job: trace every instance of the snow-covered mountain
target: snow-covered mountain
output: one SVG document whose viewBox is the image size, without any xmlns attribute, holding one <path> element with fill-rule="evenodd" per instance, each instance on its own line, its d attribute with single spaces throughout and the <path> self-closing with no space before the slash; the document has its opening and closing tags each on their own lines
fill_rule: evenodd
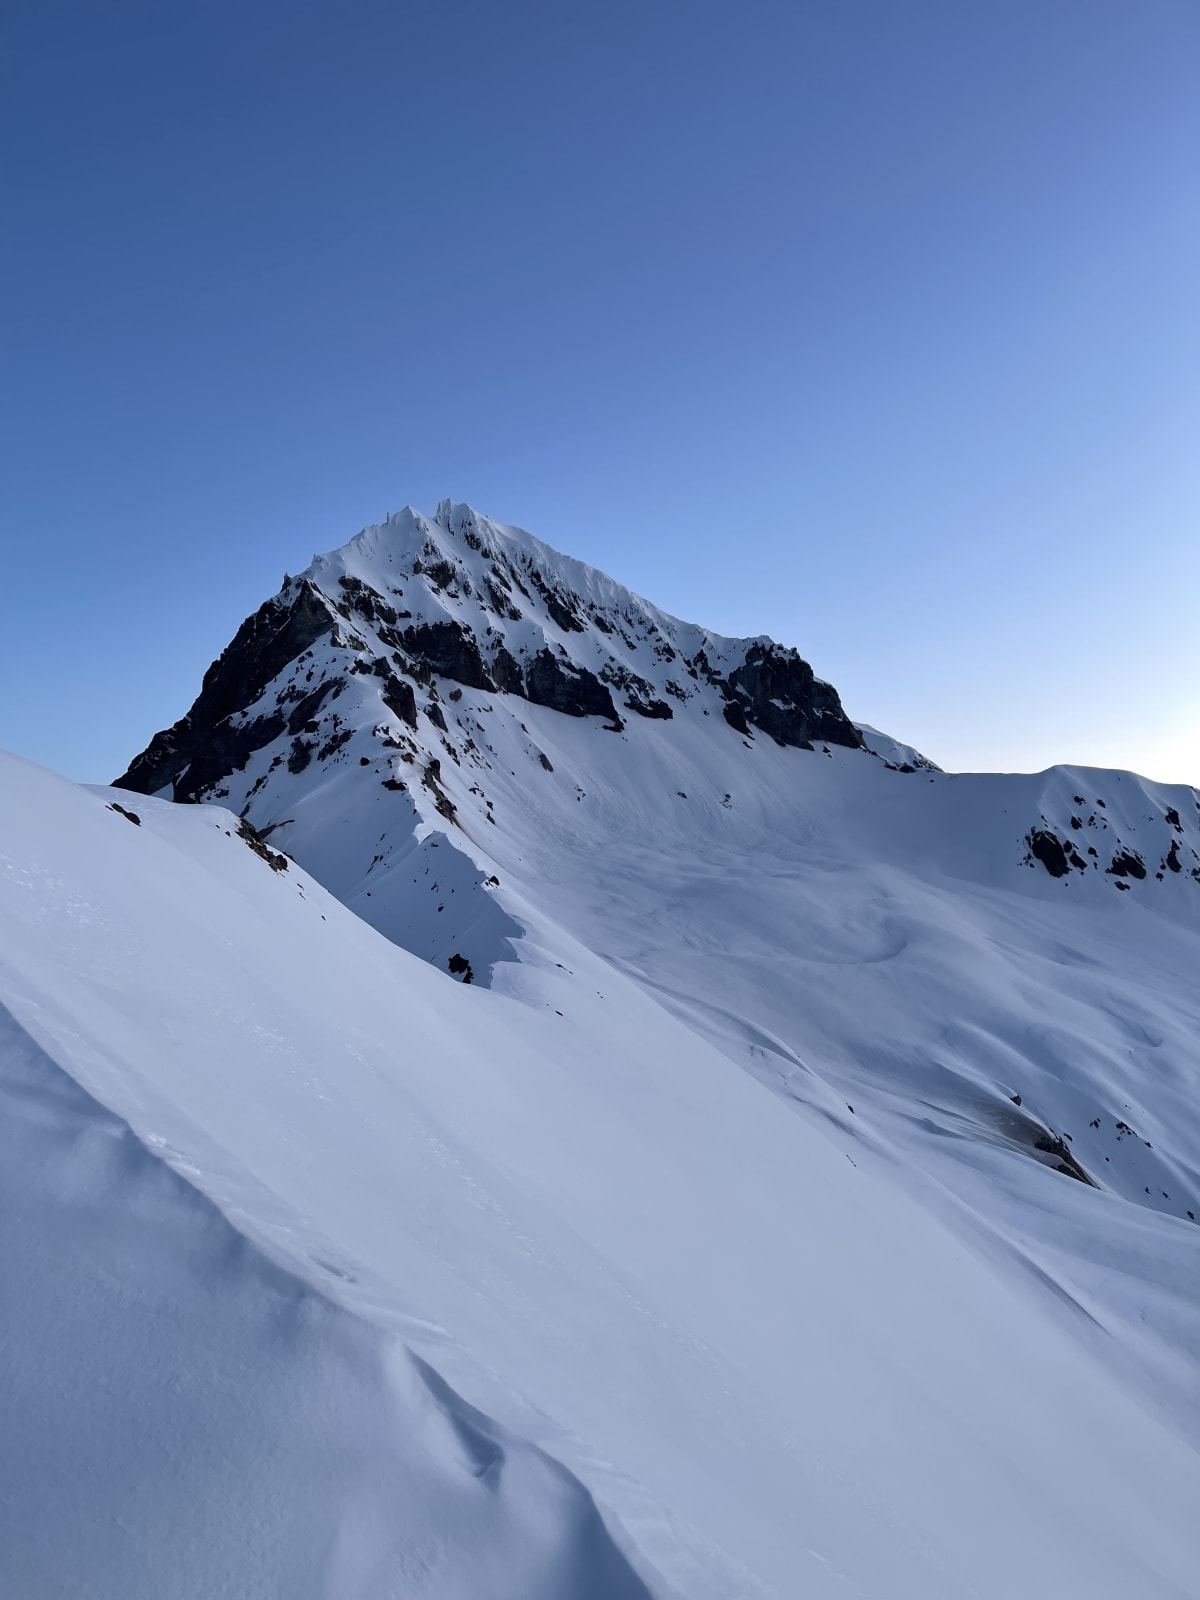
<svg viewBox="0 0 1200 1600">
<path fill-rule="evenodd" d="M 436 961 L 447 937 L 405 890 L 400 859 L 434 827 L 480 865 L 508 862 L 503 844 L 518 827 L 513 812 L 567 814 L 564 853 L 608 830 L 619 841 L 634 816 L 668 848 L 675 834 L 728 839 L 752 824 L 773 747 L 833 757 L 853 792 L 879 793 L 894 825 L 902 808 L 914 837 L 902 842 L 908 856 L 970 854 L 982 876 L 1019 882 L 1017 868 L 1042 869 L 1078 900 L 1134 890 L 1145 907 L 1194 919 L 1200 904 L 1200 806 L 1192 790 L 1149 785 L 1123 774 L 953 780 L 913 748 L 846 717 L 836 692 L 793 650 L 765 638 L 732 640 L 668 616 L 592 568 L 557 553 L 528 534 L 446 500 L 431 519 L 409 508 L 315 561 L 249 618 L 207 674 L 192 709 L 133 761 L 117 786 L 181 800 L 228 803 L 396 941 Z M 971 787 L 977 801 L 950 801 L 958 838 L 946 837 L 942 792 L 918 798 L 878 776 L 877 765 Z M 813 760 L 788 756 L 786 809 L 803 809 L 814 771 Z M 581 781 L 585 777 L 625 795 L 631 815 L 612 818 Z M 497 954 L 487 939 L 478 964 L 485 972 Z M 556 770 L 547 747 L 562 748 L 567 770 Z M 694 794 L 669 785 L 680 776 L 692 778 Z M 560 774 L 550 786 L 536 778 L 537 769 Z M 841 754 L 865 750 L 876 763 Z"/>
<path fill-rule="evenodd" d="M 935 1097 L 955 1124 L 1177 1217 L 1199 1212 L 1200 1125 L 1187 1071 L 1157 1071 L 1153 1103 L 1142 1107 L 1126 1057 L 1160 1032 L 1134 1019 L 1149 978 L 1117 971 L 1103 983 L 1128 993 L 1127 1010 L 1094 1016 L 1095 959 L 1076 952 L 1019 982 L 1030 1000 L 1014 1005 L 1009 964 L 1047 920 L 1062 937 L 1184 949 L 1200 925 L 1200 805 L 1193 790 L 1152 785 L 1129 774 L 1058 769 L 1036 776 L 948 776 L 916 750 L 846 717 L 837 694 L 797 653 L 766 638 L 733 641 L 668 616 L 598 572 L 464 506 L 443 502 L 431 519 L 409 508 L 315 561 L 250 618 L 208 673 L 192 710 L 137 757 L 117 785 L 142 793 L 226 804 L 390 939 L 466 981 L 490 983 L 497 960 L 521 960 L 525 941 L 553 950 L 561 929 L 606 955 L 790 1096 L 797 1069 L 859 1095 Z M 1151 986 L 1181 1000 L 1191 986 L 1167 956 Z M 1053 1032 L 1077 993 L 1084 1008 L 1077 1044 Z M 1031 927 L 1028 941 L 1000 930 L 1014 919 Z"/>
<path fill-rule="evenodd" d="M 1027 775 L 953 775 L 847 712 L 795 650 L 686 625 L 522 532 L 445 501 L 432 518 L 407 509 L 284 581 L 212 666 L 188 715 L 152 741 L 111 790 L 90 794 L 15 763 L 5 767 L 0 996 L 11 1014 L 12 1193 L 23 1196 L 12 1259 L 32 1282 L 47 1251 L 62 1255 L 11 1361 L 32 1396 L 43 1350 L 68 1374 L 42 1456 L 61 1465 L 80 1417 L 122 1465 L 98 1501 L 84 1485 L 103 1473 L 86 1432 L 73 1481 L 90 1515 L 68 1537 L 0 1454 L 0 1547 L 15 1538 L 28 1595 L 65 1593 L 91 1548 L 106 1574 L 95 1594 L 161 1594 L 161 1560 L 192 1565 L 171 1594 L 638 1596 L 1013 1596 L 1036 1581 L 1056 1593 L 1196 1597 L 1200 1471 L 1200 803 L 1194 790 L 1078 767 Z M 151 1352 L 152 1381 L 113 1380 L 121 1405 L 97 1412 L 88 1385 L 125 1348 Z M 129 1492 L 171 1536 L 148 1567 L 123 1540 Z M 81 1275 L 73 1240 L 82 1204 L 100 1268 Z M 268 1373 L 262 1403 L 235 1420 L 226 1401 Z M 101 1333 L 47 1334 L 55 1304 Z M 259 1527 L 259 1577 L 222 1591 L 221 1573 L 243 1573 Z M 210 1506 L 227 1430 L 242 1453 Z M 109 1294 L 132 1261 L 146 1267 L 134 1295 Z M 196 1429 L 194 1452 L 173 1446 L 172 1426 Z M 178 1370 L 195 1391 L 179 1422 Z M 330 1393 L 314 1418 L 299 1395 Z"/>
</svg>

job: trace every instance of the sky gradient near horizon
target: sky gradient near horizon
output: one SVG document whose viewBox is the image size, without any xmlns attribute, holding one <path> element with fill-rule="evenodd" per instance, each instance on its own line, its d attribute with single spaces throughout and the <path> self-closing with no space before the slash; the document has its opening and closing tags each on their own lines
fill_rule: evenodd
<svg viewBox="0 0 1200 1600">
<path fill-rule="evenodd" d="M 387 3 L 383 0 L 214 0 L 200 8 L 149 0 L 10 0 L 0 37 L 6 446 L 0 744 L 84 780 L 106 780 L 192 701 L 205 667 L 282 577 L 402 505 L 461 499 L 609 572 L 665 609 L 728 634 L 769 634 L 797 646 L 839 690 L 850 714 L 915 744 L 948 769 L 1034 770 L 1057 761 L 1123 766 L 1200 785 L 1200 10 L 1188 0 L 941 0 L 715 4 Z"/>
</svg>

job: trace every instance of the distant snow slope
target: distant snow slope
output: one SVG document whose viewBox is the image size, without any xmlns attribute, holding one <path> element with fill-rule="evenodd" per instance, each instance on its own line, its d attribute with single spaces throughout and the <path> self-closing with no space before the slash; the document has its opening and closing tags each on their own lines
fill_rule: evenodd
<svg viewBox="0 0 1200 1600">
<path fill-rule="evenodd" d="M 764 1024 L 725 1012 L 718 988 L 700 1030 L 695 995 L 661 1004 L 663 949 L 696 927 L 697 881 L 660 878 L 663 935 L 639 931 L 659 974 L 634 980 L 543 917 L 493 991 L 461 986 L 382 938 L 299 870 L 247 845 L 229 812 L 81 789 L 10 757 L 0 763 L 0 1267 L 5 1287 L 0 1398 L 0 1557 L 7 1593 L 49 1597 L 382 1596 L 862 1596 L 943 1600 L 1040 1592 L 1164 1600 L 1197 1594 L 1198 1453 L 1085 1336 L 1078 1307 L 1060 1316 L 1039 1277 L 999 1268 L 988 1239 L 910 1195 L 894 1118 L 846 1109 Z M 1096 1233 L 1141 1218 L 1146 1249 L 1196 1240 L 1189 1224 L 1027 1163 L 1020 1167 L 1047 1216 Z M 586 807 L 559 778 L 602 733 L 566 718 L 560 744 L 547 710 L 533 732 L 555 759 L 536 821 L 548 848 Z M 822 927 L 823 973 L 870 940 L 883 966 L 913 914 L 870 910 L 861 895 Z M 830 879 L 816 818 L 819 791 L 803 807 L 815 879 L 788 865 L 801 909 L 800 961 Z M 616 926 L 637 839 L 608 889 L 554 884 L 554 895 L 598 926 Z M 741 889 L 725 859 L 702 877 L 711 972 Z M 800 1115 L 728 1058 L 739 1052 L 803 1089 Z M 1057 907 L 988 890 L 989 937 L 1021 906 Z M 982 1175 L 1002 1184 L 1019 1169 L 975 1142 Z M 940 968 L 957 936 L 983 938 L 962 912 L 930 959 Z M 723 804 L 699 793 L 679 806 L 711 809 L 709 844 Z M 835 787 L 843 768 L 818 754 L 804 758 Z M 954 885 L 940 878 L 930 892 L 946 918 Z M 779 783 L 794 752 L 763 750 Z M 602 815 L 625 802 L 616 790 L 595 797 Z M 1108 917 L 1150 916 L 1121 899 Z"/>
</svg>

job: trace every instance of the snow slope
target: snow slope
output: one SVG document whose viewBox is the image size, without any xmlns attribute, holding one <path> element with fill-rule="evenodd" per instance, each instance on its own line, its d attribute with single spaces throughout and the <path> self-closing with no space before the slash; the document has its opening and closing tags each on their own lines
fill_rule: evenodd
<svg viewBox="0 0 1200 1600">
<path fill-rule="evenodd" d="M 1133 1597 L 1195 1596 L 1200 1458 L 1052 1306 L 1033 1278 L 1004 1274 L 980 1242 L 909 1194 L 883 1136 L 849 1119 L 785 1113 L 777 1096 L 621 971 L 560 931 L 550 951 L 529 935 L 493 990 L 457 985 L 353 916 L 293 863 L 275 871 L 222 810 L 86 791 L 8 757 L 0 770 L 0 958 L 5 1386 L 0 1391 L 0 1546 L 8 1590 L 26 1596 L 586 1595 L 1004 1597 L 1029 1591 Z M 1035 1167 L 1043 1182 L 1115 1210 L 1125 1202 Z M 1190 1225 L 1142 1207 L 1127 1210 L 1191 1240 Z"/>
<path fill-rule="evenodd" d="M 552 1461 L 473 1411 L 430 1370 L 252 1246 L 197 1189 L 163 1164 L 157 1135 L 149 1147 L 77 1087 L 6 1010 L 0 1012 L 0 1187 L 5 1221 L 0 1236 L 7 1304 L 0 1517 L 5 1593 L 29 1596 L 349 1595 L 395 1593 L 475 1596 L 576 1594 L 645 1597 L 647 1591 L 614 1548 L 585 1490 Z"/>
<path fill-rule="evenodd" d="M 431 518 L 409 508 L 315 561 L 241 629 L 186 719 L 157 738 L 120 781 L 135 789 L 227 802 L 373 926 L 445 972 L 520 994 L 528 961 L 576 966 L 578 946 L 604 958 L 686 1028 L 771 1087 L 796 1115 L 870 1143 L 893 1165 L 896 1183 L 955 1228 L 1012 1280 L 1027 1280 L 1170 1426 L 1199 1439 L 1200 1111 L 1194 1044 L 1200 1028 L 1200 802 L 1190 788 L 1155 785 L 1130 774 L 1057 767 L 1039 775 L 946 775 L 909 747 L 847 719 L 835 694 L 795 654 L 765 639 L 732 641 L 676 619 L 527 534 L 445 501 Z"/>
</svg>

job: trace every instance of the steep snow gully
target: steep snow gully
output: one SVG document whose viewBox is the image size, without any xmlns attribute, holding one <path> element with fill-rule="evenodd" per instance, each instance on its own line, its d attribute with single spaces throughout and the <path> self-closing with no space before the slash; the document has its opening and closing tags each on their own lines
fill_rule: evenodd
<svg viewBox="0 0 1200 1600">
<path fill-rule="evenodd" d="M 284 581 L 209 670 L 193 708 L 134 760 L 116 788 L 87 791 L 9 757 L 0 765 L 0 1245 L 6 1289 L 0 1405 L 0 1575 L 21 1596 L 578 1597 L 1008 1597 L 1028 1592 L 1195 1599 L 1200 1593 L 1200 1088 L 1200 803 L 1195 792 L 1113 772 L 1061 767 L 1036 775 L 948 775 L 913 748 L 855 721 L 795 650 L 686 625 L 522 532 L 445 501 L 432 517 L 407 509 Z"/>
</svg>

